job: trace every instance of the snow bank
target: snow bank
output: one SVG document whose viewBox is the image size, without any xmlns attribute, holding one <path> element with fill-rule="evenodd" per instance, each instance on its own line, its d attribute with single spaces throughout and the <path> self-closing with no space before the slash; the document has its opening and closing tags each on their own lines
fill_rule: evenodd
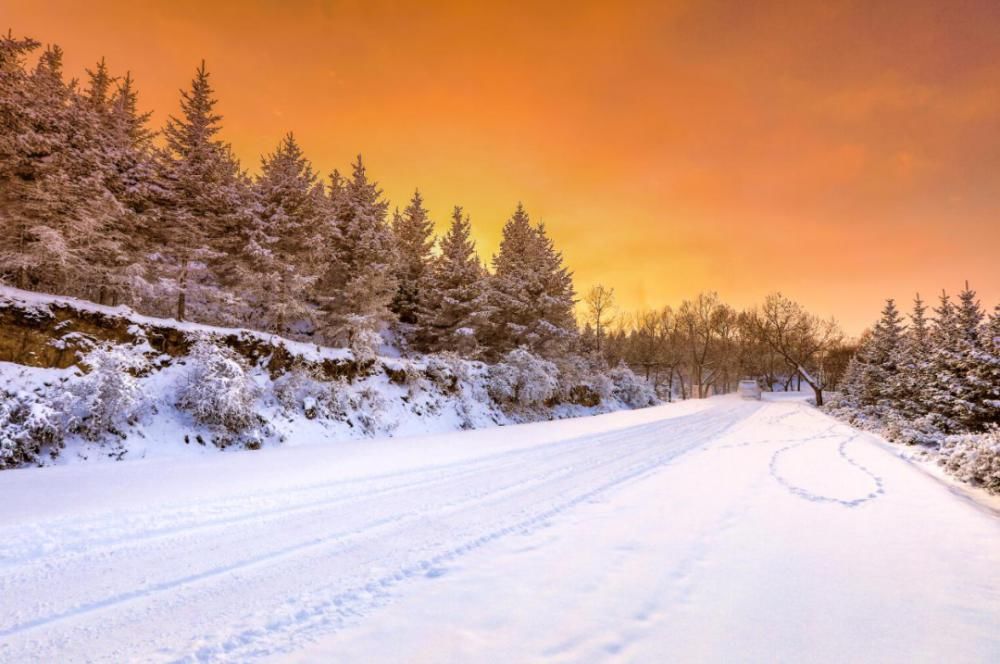
<svg viewBox="0 0 1000 664">
<path fill-rule="evenodd" d="M 124 307 L 108 307 L 66 298 L 0 288 L 0 306 L 9 316 L 0 322 L 10 340 L 19 334 L 16 324 L 32 328 L 34 351 L 0 360 L 0 468 L 24 465 L 196 455 L 223 449 L 252 449 L 377 437 L 416 435 L 586 415 L 654 404 L 635 387 L 640 383 L 626 368 L 603 374 L 578 357 L 554 364 L 518 348 L 494 366 L 445 354 L 408 358 L 377 356 L 359 358 L 349 350 L 318 347 L 248 330 L 181 323 L 138 315 Z"/>
</svg>

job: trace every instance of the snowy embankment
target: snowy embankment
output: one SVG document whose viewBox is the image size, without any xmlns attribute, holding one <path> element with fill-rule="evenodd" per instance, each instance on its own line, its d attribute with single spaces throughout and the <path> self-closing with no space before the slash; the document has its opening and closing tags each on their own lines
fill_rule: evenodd
<svg viewBox="0 0 1000 664">
<path fill-rule="evenodd" d="M 719 398 L 579 419 L 418 438 L 268 449 L 249 454 L 0 472 L 0 542 L 0 661 L 598 661 L 919 661 L 982 662 L 1000 659 L 1000 519 L 888 451 L 873 435 L 859 432 L 795 401 L 754 402 Z"/>
<path fill-rule="evenodd" d="M 110 308 L 74 299 L 0 288 L 0 469 L 22 465 L 199 455 L 221 448 L 255 448 L 385 436 L 418 435 L 593 414 L 648 405 L 656 400 L 650 389 L 625 368 L 599 372 L 579 358 L 569 357 L 554 365 L 521 349 L 508 354 L 501 363 L 489 365 L 446 354 L 413 358 L 357 357 L 348 350 L 321 347 L 249 330 L 212 327 L 141 316 L 123 307 Z"/>
</svg>

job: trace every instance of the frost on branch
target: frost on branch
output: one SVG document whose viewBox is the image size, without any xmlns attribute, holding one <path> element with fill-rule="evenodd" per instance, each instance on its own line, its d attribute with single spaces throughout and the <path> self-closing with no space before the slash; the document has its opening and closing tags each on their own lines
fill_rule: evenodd
<svg viewBox="0 0 1000 664">
<path fill-rule="evenodd" d="M 52 446 L 54 450 L 61 446 L 64 434 L 62 419 L 57 411 L 28 393 L 0 391 L 0 469 L 11 468 L 36 461 L 44 446 Z"/>
<path fill-rule="evenodd" d="M 202 338 L 192 348 L 189 361 L 190 367 L 186 380 L 180 389 L 178 406 L 192 415 L 196 421 L 212 428 L 216 433 L 213 443 L 223 448 L 235 443 L 241 443 L 251 449 L 258 449 L 267 431 L 266 422 L 256 413 L 255 404 L 259 391 L 249 375 L 242 359 L 231 350 L 218 345 L 208 338 Z"/>
<path fill-rule="evenodd" d="M 993 493 L 1000 493 L 1000 428 L 984 434 L 971 434 L 956 436 L 949 436 L 942 445 L 939 463 L 952 474 L 962 480 L 981 487 Z"/>
<path fill-rule="evenodd" d="M 124 428 L 135 423 L 146 403 L 136 375 L 148 369 L 148 363 L 144 356 L 133 347 L 106 344 L 95 348 L 87 353 L 82 359 L 89 372 L 70 383 L 66 394 L 65 410 L 70 428 L 88 440 L 100 441 L 109 433 L 122 437 Z"/>
<path fill-rule="evenodd" d="M 527 407 L 540 406 L 555 395 L 558 385 L 558 370 L 552 362 L 544 360 L 522 347 L 512 350 L 504 356 L 503 361 L 489 368 L 487 379 L 487 390 L 490 397 L 501 406 Z"/>
<path fill-rule="evenodd" d="M 623 362 L 608 373 L 613 385 L 612 395 L 626 405 L 633 408 L 639 408 L 654 405 L 659 402 L 655 392 L 649 383 L 636 376 Z"/>
</svg>

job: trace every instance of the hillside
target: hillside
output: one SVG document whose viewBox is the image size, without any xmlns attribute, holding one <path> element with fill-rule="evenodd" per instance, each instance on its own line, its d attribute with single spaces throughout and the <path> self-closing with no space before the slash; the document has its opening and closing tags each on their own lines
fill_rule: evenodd
<svg viewBox="0 0 1000 664">
<path fill-rule="evenodd" d="M 398 436 L 477 428 L 598 413 L 656 403 L 653 394 L 625 368 L 599 373 L 578 360 L 554 364 L 523 351 L 511 353 L 505 362 L 490 365 L 445 354 L 406 358 L 379 356 L 357 357 L 350 351 L 303 343 L 251 330 L 207 326 L 142 316 L 124 307 L 107 307 L 71 298 L 0 288 L 0 380 L 4 386 L 0 417 L 0 467 L 108 459 L 129 459 L 204 453 L 208 450 L 319 443 L 378 436 Z"/>
</svg>

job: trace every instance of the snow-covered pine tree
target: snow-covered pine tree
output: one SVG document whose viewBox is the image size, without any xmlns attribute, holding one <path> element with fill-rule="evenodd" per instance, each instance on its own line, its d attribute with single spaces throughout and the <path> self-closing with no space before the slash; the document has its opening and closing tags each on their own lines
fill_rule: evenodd
<svg viewBox="0 0 1000 664">
<path fill-rule="evenodd" d="M 254 208 L 252 220 L 244 229 L 246 236 L 240 268 L 244 273 L 243 290 L 251 306 L 253 324 L 280 334 L 288 333 L 288 326 L 298 320 L 311 317 L 308 295 L 319 274 L 319 259 L 323 239 L 322 228 L 326 213 L 323 188 L 293 135 L 288 133 L 273 153 L 262 158 L 261 173 L 253 185 Z"/>
<path fill-rule="evenodd" d="M 888 298 L 879 320 L 874 327 L 871 334 L 860 347 L 849 367 L 842 387 L 850 401 L 857 407 L 867 412 L 881 416 L 888 414 L 899 404 L 894 382 L 898 370 L 897 365 L 902 349 L 904 330 L 901 318 L 893 300 Z"/>
<path fill-rule="evenodd" d="M 214 111 L 216 103 L 206 67 L 203 61 L 197 70 L 190 89 L 181 91 L 181 117 L 170 116 L 164 131 L 166 145 L 158 160 L 159 186 L 163 196 L 158 202 L 159 214 L 152 224 L 152 240 L 159 249 L 155 255 L 160 279 L 168 284 L 176 294 L 176 317 L 182 321 L 187 315 L 189 291 L 196 285 L 203 290 L 217 287 L 225 268 L 222 260 L 233 248 L 230 243 L 243 235 L 238 231 L 250 214 L 248 183 L 229 145 L 217 138 L 223 117 Z"/>
<path fill-rule="evenodd" d="M 960 431 L 960 425 L 954 418 L 952 406 L 952 391 L 956 383 L 954 375 L 955 357 L 955 350 L 958 345 L 958 328 L 955 307 L 947 293 L 943 291 L 939 297 L 939 306 L 933 310 L 935 314 L 930 333 L 929 377 L 925 392 L 928 410 L 935 415 L 936 425 L 945 433 L 954 433 Z"/>
<path fill-rule="evenodd" d="M 504 226 L 500 250 L 493 260 L 494 273 L 490 281 L 490 319 L 485 336 L 487 355 L 495 358 L 523 344 L 536 353 L 549 357 L 558 355 L 566 349 L 576 332 L 573 306 L 575 301 L 571 275 L 562 264 L 562 256 L 556 251 L 543 226 L 534 227 L 521 203 Z"/>
<path fill-rule="evenodd" d="M 104 186 L 118 202 L 116 214 L 110 225 L 109 231 L 118 243 L 118 262 L 113 266 L 108 292 L 99 292 L 98 301 L 102 303 L 117 304 L 123 300 L 138 304 L 137 292 L 147 284 L 142 277 L 145 270 L 146 259 L 152 249 L 148 246 L 148 226 L 152 211 L 153 190 L 156 180 L 153 142 L 154 133 L 147 126 L 151 113 L 138 111 L 138 91 L 130 74 L 116 80 L 116 87 L 109 101 L 110 111 L 107 116 L 105 181 Z"/>
<path fill-rule="evenodd" d="M 910 325 L 897 353 L 896 364 L 896 374 L 888 378 L 892 381 L 892 388 L 900 413 L 907 418 L 914 419 L 923 415 L 927 412 L 925 389 L 929 379 L 930 353 L 930 335 L 926 313 L 927 307 L 917 293 L 910 318 Z"/>
<path fill-rule="evenodd" d="M 956 329 L 955 346 L 946 363 L 950 373 L 952 401 L 951 408 L 953 415 L 963 430 L 975 432 L 984 431 L 988 425 L 1000 423 L 997 408 L 993 405 L 997 391 L 997 385 L 990 374 L 994 359 L 992 349 L 985 345 L 985 314 L 975 292 L 966 281 L 965 287 L 959 295 L 959 301 L 955 314 Z"/>
<path fill-rule="evenodd" d="M 572 274 L 565 265 L 561 252 L 557 251 L 552 240 L 548 235 L 544 223 L 540 223 L 536 230 L 541 251 L 543 282 L 543 289 L 538 298 L 540 317 L 536 334 L 538 338 L 537 347 L 539 353 L 548 356 L 555 356 L 565 353 L 573 344 L 578 333 L 574 311 L 576 302 Z"/>
<path fill-rule="evenodd" d="M 398 257 L 395 274 L 398 286 L 391 308 L 402 324 L 405 332 L 418 323 L 423 300 L 426 298 L 427 280 L 430 269 L 434 241 L 433 224 L 429 218 L 419 191 L 415 192 L 410 202 L 400 215 L 398 209 L 393 217 L 392 230 Z M 407 335 L 413 340 L 413 333 Z"/>
<path fill-rule="evenodd" d="M 29 251 L 36 248 L 36 229 L 32 220 L 26 213 L 26 197 L 33 185 L 35 172 L 40 166 L 32 163 L 25 149 L 33 137 L 28 133 L 36 121 L 32 116 L 33 105 L 29 104 L 30 96 L 30 76 L 26 69 L 26 59 L 41 45 L 33 39 L 17 39 L 9 32 L 0 38 L 0 281 L 14 284 L 25 289 L 30 281 L 29 271 L 35 266 Z"/>
<path fill-rule="evenodd" d="M 994 425 L 1000 426 L 1000 304 L 998 302 L 983 329 L 983 347 L 985 351 L 984 361 L 980 364 L 977 370 L 980 374 L 979 379 L 989 387 L 983 406 L 991 410 L 989 418 Z"/>
<path fill-rule="evenodd" d="M 450 225 L 440 243 L 440 254 L 433 262 L 428 281 L 428 296 L 421 301 L 417 338 L 420 349 L 433 352 L 452 351 L 468 357 L 477 353 L 477 333 L 485 320 L 487 303 L 486 274 L 477 255 L 468 217 L 459 206 L 455 206 Z"/>
<path fill-rule="evenodd" d="M 373 339 L 372 334 L 392 318 L 389 306 L 396 291 L 395 264 L 396 258 L 391 229 L 386 221 L 387 203 L 376 183 L 369 181 L 362 159 L 359 154 L 350 180 L 344 180 L 335 172 L 331 182 L 328 203 L 336 231 L 324 274 L 317 288 L 317 294 L 323 308 L 321 325 L 324 336 L 332 343 L 346 343 L 349 347 L 362 337 Z"/>
<path fill-rule="evenodd" d="M 103 232 L 104 221 L 112 210 L 114 201 L 103 188 L 99 143 L 93 131 L 90 110 L 72 83 L 65 83 L 62 73 L 62 51 L 57 45 L 47 48 L 30 74 L 23 75 L 23 58 L 31 49 L 8 36 L 4 48 L 11 71 L 4 71 L 5 104 L 3 124 L 16 132 L 8 145 L 13 150 L 2 158 L 13 166 L 12 177 L 5 177 L 0 213 L 3 218 L 4 245 L 0 252 L 0 271 L 9 274 L 18 287 L 87 296 L 99 278 L 100 266 L 92 261 L 94 248 L 108 241 Z"/>
<path fill-rule="evenodd" d="M 120 81 L 111 76 L 103 58 L 93 70 L 87 70 L 88 82 L 80 98 L 82 121 L 89 136 L 95 171 L 100 177 L 100 185 L 108 198 L 99 236 L 84 249 L 86 261 L 94 275 L 95 284 L 88 297 L 100 303 L 116 304 L 124 300 L 130 300 L 135 275 L 141 272 L 144 257 L 140 247 L 143 234 L 142 213 L 148 206 L 145 190 L 154 175 L 151 162 L 151 132 L 144 126 L 150 114 L 140 114 L 137 109 L 136 95 L 130 76 Z"/>
</svg>

